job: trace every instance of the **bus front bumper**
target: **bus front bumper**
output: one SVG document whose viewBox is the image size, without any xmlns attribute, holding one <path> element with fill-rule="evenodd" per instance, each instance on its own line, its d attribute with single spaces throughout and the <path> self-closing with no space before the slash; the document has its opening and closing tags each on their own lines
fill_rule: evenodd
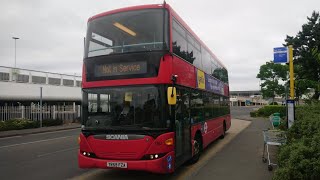
<svg viewBox="0 0 320 180">
<path fill-rule="evenodd" d="M 137 170 L 146 171 L 154 173 L 162 173 L 160 174 L 173 173 L 174 171 L 174 152 L 170 152 L 163 157 L 158 159 L 150 160 L 113 160 L 101 159 L 93 158 L 82 155 L 79 150 L 78 155 L 78 162 L 79 168 L 94 168 L 111 169 L 132 170 Z M 117 162 L 126 163 L 126 168 L 118 168 L 108 167 L 107 164 L 111 162 L 112 163 Z"/>
</svg>

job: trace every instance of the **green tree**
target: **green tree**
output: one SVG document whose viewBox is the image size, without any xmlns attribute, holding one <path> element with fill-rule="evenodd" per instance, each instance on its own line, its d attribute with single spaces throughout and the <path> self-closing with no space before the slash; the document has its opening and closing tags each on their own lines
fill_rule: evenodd
<svg viewBox="0 0 320 180">
<path fill-rule="evenodd" d="M 309 88 L 315 88 L 315 93 L 312 99 L 319 99 L 320 91 L 320 55 L 319 51 L 320 47 L 320 17 L 319 12 L 314 11 L 311 16 L 312 17 L 307 17 L 308 21 L 306 24 L 302 25 L 302 30 L 298 32 L 298 33 L 295 37 L 287 35 L 286 40 L 285 38 L 286 45 L 293 45 L 294 51 L 294 66 L 297 66 L 298 70 L 295 70 L 296 85 L 297 85 L 296 89 L 298 93 L 302 94 Z M 300 94 L 296 94 L 297 98 Z"/>
<path fill-rule="evenodd" d="M 212 76 L 213 76 L 224 82 L 228 82 L 228 79 L 227 70 L 223 68 L 218 68 L 214 70 L 212 74 Z"/>
<path fill-rule="evenodd" d="M 260 86 L 261 86 L 261 91 L 264 98 L 273 98 L 273 103 L 274 101 L 275 95 L 279 95 L 284 96 L 285 92 L 285 86 L 280 83 L 280 79 L 282 81 L 286 81 L 287 79 L 288 66 L 287 65 L 275 64 L 271 61 L 270 61 L 260 67 L 260 70 L 257 76 L 262 82 Z"/>
</svg>

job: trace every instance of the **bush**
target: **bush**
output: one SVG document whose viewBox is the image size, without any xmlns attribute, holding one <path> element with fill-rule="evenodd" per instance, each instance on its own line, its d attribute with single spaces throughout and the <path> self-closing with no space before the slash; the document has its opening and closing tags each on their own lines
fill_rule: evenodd
<svg viewBox="0 0 320 180">
<path fill-rule="evenodd" d="M 250 113 L 250 117 L 258 117 L 258 111 L 253 111 L 251 112 Z"/>
<path fill-rule="evenodd" d="M 278 129 L 285 131 L 289 128 L 287 128 L 288 126 L 287 117 L 283 117 L 282 119 L 281 117 L 281 122 L 279 126 L 278 125 Z"/>
<path fill-rule="evenodd" d="M 63 120 L 59 119 L 43 119 L 42 122 L 42 127 L 56 126 L 61 125 L 63 124 Z M 40 127 L 40 121 L 36 121 L 37 125 L 37 127 Z"/>
<path fill-rule="evenodd" d="M 42 121 L 42 125 L 46 127 L 49 126 L 55 126 L 62 125 L 63 124 L 63 120 L 59 119 L 45 119 Z"/>
<path fill-rule="evenodd" d="M 302 106 L 296 109 L 296 119 L 292 127 L 287 131 L 287 135 L 288 141 L 286 145 L 282 146 L 279 150 L 278 156 L 278 160 L 279 168 L 277 169 L 273 178 L 274 180 L 282 179 L 286 180 L 287 179 L 319 179 L 320 175 L 320 103 L 311 105 Z"/>
<path fill-rule="evenodd" d="M 252 115 L 257 115 L 255 116 L 251 116 L 253 117 L 268 117 L 272 114 L 277 112 L 280 113 L 280 118 L 281 116 L 283 118 L 286 114 L 286 106 L 274 105 L 267 105 L 269 106 L 265 106 L 261 108 L 256 111 L 253 111 Z M 251 115 L 251 113 L 249 114 Z"/>
<path fill-rule="evenodd" d="M 11 119 L 13 120 L 4 121 L 0 121 L 0 131 L 15 130 L 25 129 L 36 128 L 40 127 L 40 122 L 38 121 L 34 121 L 27 119 Z M 42 125 L 43 127 L 54 126 L 62 125 L 63 124 L 63 120 L 57 119 L 56 120 L 52 119 L 45 119 L 42 121 Z"/>
<path fill-rule="evenodd" d="M 37 127 L 37 123 L 34 121 L 26 119 L 11 119 L 13 120 L 3 121 L 0 124 L 0 131 L 13 130 L 27 129 L 31 128 L 35 128 Z"/>
<path fill-rule="evenodd" d="M 316 133 L 313 137 L 309 138 L 304 137 L 298 141 L 296 141 L 282 147 L 281 148 L 278 155 L 278 161 L 279 167 L 275 173 L 274 179 L 278 180 L 305 179 L 316 179 L 320 177 L 320 133 Z"/>
</svg>

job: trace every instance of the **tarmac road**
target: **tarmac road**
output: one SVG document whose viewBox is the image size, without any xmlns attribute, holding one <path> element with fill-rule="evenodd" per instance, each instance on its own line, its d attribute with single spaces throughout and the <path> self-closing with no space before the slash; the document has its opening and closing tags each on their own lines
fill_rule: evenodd
<svg viewBox="0 0 320 180">
<path fill-rule="evenodd" d="M 79 129 L 72 129 L 74 130 L 69 130 L 45 133 L 11 137 L 4 138 L 0 138 L 0 169 L 1 179 L 7 180 L 24 179 L 42 180 L 45 179 L 64 179 L 75 176 L 82 173 L 84 173 L 88 170 L 82 170 L 77 167 L 77 151 L 78 147 L 77 138 L 80 131 Z"/>
</svg>

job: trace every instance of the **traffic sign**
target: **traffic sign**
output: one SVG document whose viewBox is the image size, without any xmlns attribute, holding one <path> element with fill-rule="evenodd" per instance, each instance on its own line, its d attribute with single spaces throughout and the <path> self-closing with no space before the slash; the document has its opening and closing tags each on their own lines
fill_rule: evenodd
<svg viewBox="0 0 320 180">
<path fill-rule="evenodd" d="M 289 61 L 288 48 L 286 47 L 276 47 L 278 48 L 274 48 L 274 63 L 288 63 Z"/>
</svg>

